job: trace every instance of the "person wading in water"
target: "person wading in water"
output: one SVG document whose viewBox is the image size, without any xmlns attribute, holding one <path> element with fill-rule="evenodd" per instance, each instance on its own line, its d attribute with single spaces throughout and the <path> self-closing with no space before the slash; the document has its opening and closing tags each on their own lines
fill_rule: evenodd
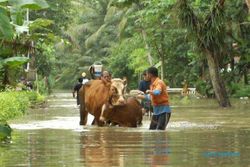
<svg viewBox="0 0 250 167">
<path fill-rule="evenodd" d="M 169 99 L 167 91 L 167 88 L 165 84 L 158 76 L 158 69 L 154 67 L 150 67 L 147 71 L 147 75 L 151 82 L 150 89 L 145 92 L 149 94 L 143 95 L 138 95 L 138 98 L 142 99 L 151 100 L 153 107 L 153 114 L 150 125 L 149 129 L 152 130 L 165 130 L 166 127 L 169 121 L 171 115 L 171 111 L 169 105 Z"/>
</svg>

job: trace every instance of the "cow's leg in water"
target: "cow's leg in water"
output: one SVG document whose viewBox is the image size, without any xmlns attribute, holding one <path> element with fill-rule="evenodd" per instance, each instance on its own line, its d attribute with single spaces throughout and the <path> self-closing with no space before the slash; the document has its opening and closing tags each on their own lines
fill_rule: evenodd
<svg viewBox="0 0 250 167">
<path fill-rule="evenodd" d="M 94 120 L 93 120 L 91 125 L 95 125 L 102 126 L 104 125 L 104 122 L 99 120 L 99 119 L 95 117 Z"/>
<path fill-rule="evenodd" d="M 87 121 L 87 116 L 88 112 L 86 111 L 85 102 L 85 85 L 81 86 L 83 87 L 83 94 L 81 98 L 80 109 L 80 125 L 86 125 Z"/>
<path fill-rule="evenodd" d="M 94 118 L 91 124 L 91 125 L 95 125 L 96 119 Z"/>
</svg>

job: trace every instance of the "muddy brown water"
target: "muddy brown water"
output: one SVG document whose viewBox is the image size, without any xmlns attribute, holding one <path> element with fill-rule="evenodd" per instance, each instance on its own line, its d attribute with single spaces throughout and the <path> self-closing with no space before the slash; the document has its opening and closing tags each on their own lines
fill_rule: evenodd
<svg viewBox="0 0 250 167">
<path fill-rule="evenodd" d="M 0 144 L 0 166 L 3 167 L 65 167 L 76 167 L 80 166 L 93 167 L 97 167 L 126 166 L 131 167 L 150 166 L 154 167 L 163 166 L 189 167 L 198 166 L 229 166 L 233 167 L 242 166 L 250 166 L 250 102 L 247 100 L 237 100 L 233 102 L 234 107 L 230 109 L 222 109 L 218 108 L 216 102 L 212 100 L 197 100 L 193 103 L 187 104 L 173 104 L 171 119 L 166 131 L 149 131 L 148 129 L 150 118 L 145 116 L 143 122 L 143 126 L 138 128 L 104 127 L 88 126 L 79 126 L 79 113 L 74 100 L 69 93 L 55 93 L 49 100 L 49 104 L 47 108 L 30 110 L 24 117 L 10 122 L 13 131 L 12 142 L 8 144 Z"/>
</svg>

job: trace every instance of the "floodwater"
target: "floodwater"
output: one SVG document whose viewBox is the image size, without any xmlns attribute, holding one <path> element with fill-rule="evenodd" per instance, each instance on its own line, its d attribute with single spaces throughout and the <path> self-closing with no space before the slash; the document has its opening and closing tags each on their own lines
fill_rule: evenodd
<svg viewBox="0 0 250 167">
<path fill-rule="evenodd" d="M 79 126 L 79 113 L 74 100 L 69 93 L 57 93 L 50 97 L 47 108 L 30 110 L 24 117 L 10 122 L 13 131 L 12 142 L 5 144 L 0 144 L 0 167 L 80 167 L 109 167 L 113 166 L 136 167 L 144 167 L 174 166 L 178 167 L 211 166 L 229 166 L 233 167 L 250 166 L 250 104 L 249 100 L 238 100 L 233 102 L 234 107 L 230 109 L 219 109 L 214 100 L 196 100 L 190 104 L 174 103 L 173 105 L 171 118 L 166 131 L 149 131 L 148 129 L 150 118 L 145 115 L 142 127 L 136 128 L 107 127 L 85 126 Z"/>
</svg>

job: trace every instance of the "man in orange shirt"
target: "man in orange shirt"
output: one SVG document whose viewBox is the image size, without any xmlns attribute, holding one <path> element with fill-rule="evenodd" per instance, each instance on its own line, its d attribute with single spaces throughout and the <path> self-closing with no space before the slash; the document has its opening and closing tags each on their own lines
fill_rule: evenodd
<svg viewBox="0 0 250 167">
<path fill-rule="evenodd" d="M 154 130 L 165 130 L 166 127 L 169 121 L 171 115 L 171 111 L 169 105 L 169 100 L 167 90 L 167 88 L 165 84 L 158 76 L 158 69 L 154 67 L 150 67 L 147 71 L 147 75 L 151 82 L 150 90 L 149 90 L 145 93 L 149 93 L 144 96 L 139 95 L 138 98 L 144 99 L 151 100 L 153 107 L 153 115 L 149 129 Z"/>
</svg>

